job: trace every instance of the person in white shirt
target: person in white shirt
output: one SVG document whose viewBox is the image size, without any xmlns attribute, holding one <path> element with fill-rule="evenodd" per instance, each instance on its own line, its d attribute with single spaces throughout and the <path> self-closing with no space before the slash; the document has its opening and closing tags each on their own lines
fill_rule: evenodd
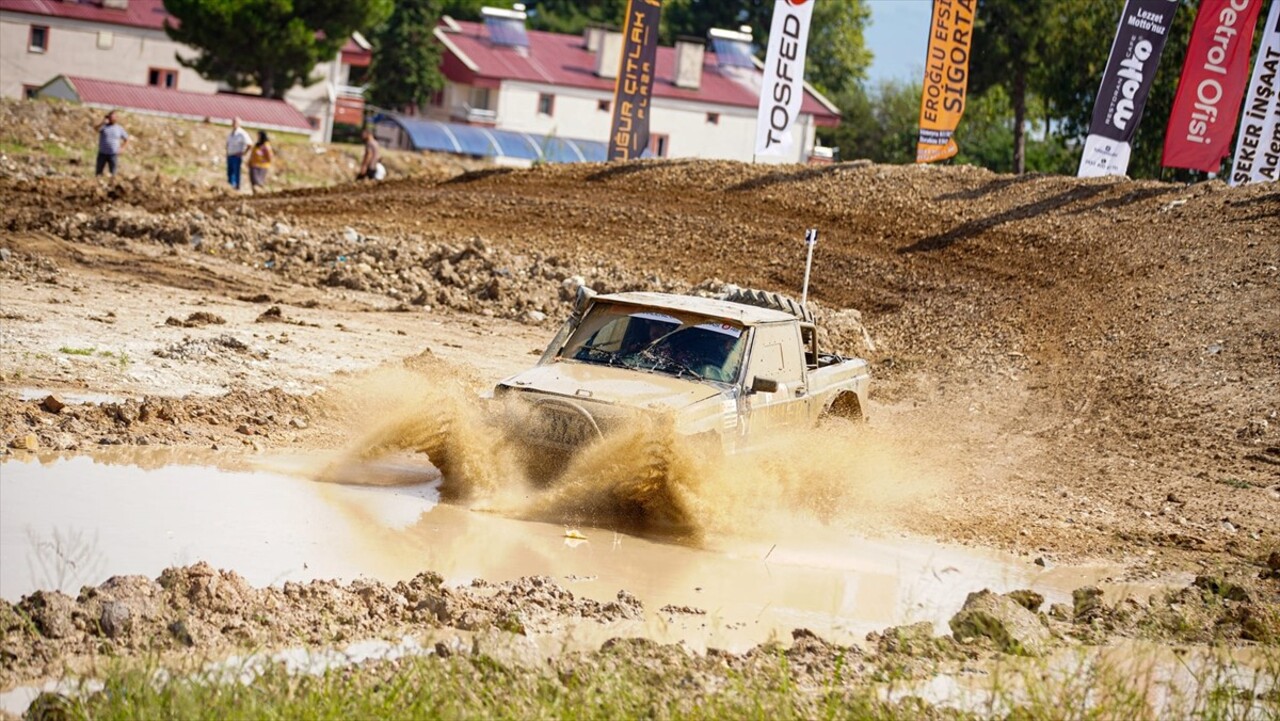
<svg viewBox="0 0 1280 721">
<path fill-rule="evenodd" d="M 242 128 L 240 117 L 233 118 L 232 129 L 226 141 L 227 167 L 227 176 L 229 184 L 238 191 L 241 186 L 241 170 L 244 158 L 249 152 L 254 144 L 248 132 Z"/>
</svg>

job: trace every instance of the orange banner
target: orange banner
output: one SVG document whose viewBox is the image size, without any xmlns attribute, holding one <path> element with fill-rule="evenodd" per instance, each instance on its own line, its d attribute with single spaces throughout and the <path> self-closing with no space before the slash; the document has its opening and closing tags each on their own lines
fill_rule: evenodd
<svg viewBox="0 0 1280 721">
<path fill-rule="evenodd" d="M 975 12 L 976 0 L 934 0 L 933 13 L 921 102 L 920 123 L 916 163 L 925 163 L 948 159 L 957 154 L 958 148 L 953 138 L 954 132 L 964 112 L 969 74 L 968 68 Z"/>
</svg>

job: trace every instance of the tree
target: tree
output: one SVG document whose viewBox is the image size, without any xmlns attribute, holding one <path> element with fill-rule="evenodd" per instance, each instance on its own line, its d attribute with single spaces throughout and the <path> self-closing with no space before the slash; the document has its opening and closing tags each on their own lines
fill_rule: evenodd
<svg viewBox="0 0 1280 721">
<path fill-rule="evenodd" d="M 865 81 L 872 57 L 864 42 L 864 30 L 870 18 L 870 10 L 864 0 L 819 0 L 814 8 L 807 49 L 805 78 L 824 94 L 838 94 L 846 89 Z"/>
<path fill-rule="evenodd" d="M 754 30 L 754 41 L 763 48 L 768 31 L 775 0 L 664 0 L 660 32 L 661 41 L 670 45 L 677 36 L 705 37 L 710 28 L 736 30 L 743 25 L 750 25 Z"/>
<path fill-rule="evenodd" d="M 442 7 L 442 14 L 448 15 L 457 20 L 475 21 L 481 19 L 481 7 L 492 4 L 490 0 L 443 0 Z"/>
<path fill-rule="evenodd" d="M 995 87 L 1003 88 L 1013 114 L 1012 135 L 1012 172 L 1020 174 L 1026 170 L 1026 139 L 1027 109 L 1032 87 L 1033 75 L 1046 51 L 1047 35 L 1046 20 L 1054 3 L 1048 0 L 1032 2 L 1021 0 L 979 0 L 974 24 L 970 71 L 970 91 L 977 95 Z M 1043 76 L 1036 76 L 1033 80 L 1044 80 Z"/>
<path fill-rule="evenodd" d="M 279 98 L 295 85 L 315 82 L 310 73 L 318 63 L 333 59 L 352 32 L 375 26 L 391 12 L 392 0 L 164 0 L 165 9 L 179 22 L 175 25 L 166 19 L 165 30 L 171 39 L 197 49 L 198 54 L 190 60 L 179 58 L 180 63 L 195 70 L 206 79 L 225 82 L 236 90 L 256 85 L 264 96 Z"/>
<path fill-rule="evenodd" d="M 880 163 L 911 163 L 915 157 L 922 83 L 888 80 L 882 82 L 869 92 L 860 83 L 849 86 L 832 98 L 844 115 L 841 124 L 834 128 L 819 128 L 818 133 L 822 143 L 839 148 L 842 160 L 867 159 Z"/>
<path fill-rule="evenodd" d="M 602 24 L 622 28 L 627 5 L 627 0 L 532 0 L 528 3 L 530 28 L 560 33 L 575 34 L 581 33 L 588 24 Z"/>
<path fill-rule="evenodd" d="M 441 69 L 442 45 L 433 33 L 443 11 L 443 0 L 398 0 L 390 18 L 372 34 L 373 58 L 369 71 L 368 99 L 375 105 L 387 108 L 419 107 L 428 103 L 433 93 L 444 87 L 444 79 Z"/>
</svg>

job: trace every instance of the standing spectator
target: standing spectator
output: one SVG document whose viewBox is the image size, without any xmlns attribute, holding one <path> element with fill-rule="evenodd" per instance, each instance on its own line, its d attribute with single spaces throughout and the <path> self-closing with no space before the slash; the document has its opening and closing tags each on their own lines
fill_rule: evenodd
<svg viewBox="0 0 1280 721">
<path fill-rule="evenodd" d="M 363 180 L 367 179 L 372 180 L 380 179 L 378 172 L 381 150 L 371 130 L 366 128 L 361 134 L 364 141 L 364 155 L 356 179 Z"/>
<path fill-rule="evenodd" d="M 255 192 L 259 188 L 265 188 L 267 178 L 274 156 L 274 152 L 270 144 L 266 131 L 259 131 L 258 141 L 254 146 L 250 154 L 249 164 L 251 187 Z"/>
<path fill-rule="evenodd" d="M 94 126 L 98 134 L 98 153 L 96 163 L 95 176 L 101 176 L 108 167 L 112 176 L 116 174 L 118 166 L 117 156 L 127 143 L 129 138 L 128 134 L 123 127 L 116 122 L 116 112 L 113 110 L 108 112 L 102 120 Z"/>
<path fill-rule="evenodd" d="M 226 140 L 227 166 L 227 176 L 229 184 L 238 191 L 241 187 L 241 171 L 243 160 L 253 146 L 253 141 L 248 132 L 241 127 L 241 119 L 237 117 L 233 119 L 232 129 Z"/>
</svg>

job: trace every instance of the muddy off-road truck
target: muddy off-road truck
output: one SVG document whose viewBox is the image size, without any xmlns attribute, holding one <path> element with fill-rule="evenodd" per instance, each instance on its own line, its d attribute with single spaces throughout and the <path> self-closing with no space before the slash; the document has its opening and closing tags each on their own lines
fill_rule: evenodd
<svg viewBox="0 0 1280 721">
<path fill-rule="evenodd" d="M 569 455 L 645 414 L 669 426 L 677 437 L 697 438 L 729 454 L 740 451 L 779 427 L 802 427 L 828 415 L 860 420 L 867 409 L 868 362 L 821 351 L 813 315 L 801 304 L 779 294 L 732 288 L 719 299 L 649 292 L 630 292 L 602 295 L 580 288 L 572 314 L 534 367 L 498 383 L 493 395 L 523 444 L 552 454 Z"/>
</svg>

